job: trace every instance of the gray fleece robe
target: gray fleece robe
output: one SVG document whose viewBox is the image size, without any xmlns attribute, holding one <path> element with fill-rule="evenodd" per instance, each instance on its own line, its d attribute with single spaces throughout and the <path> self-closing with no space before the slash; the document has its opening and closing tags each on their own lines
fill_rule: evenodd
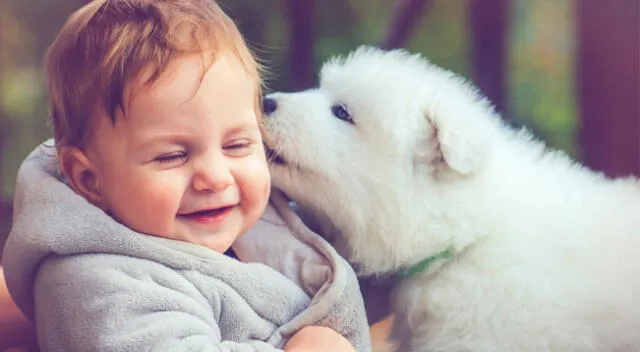
<svg viewBox="0 0 640 352">
<path fill-rule="evenodd" d="M 278 351 L 298 329 L 306 325 L 323 325 L 334 329 L 349 339 L 358 351 L 369 351 L 371 347 L 366 315 L 356 276 L 350 267 L 325 240 L 308 229 L 291 209 L 286 199 L 277 191 L 272 192 L 271 203 L 258 223 L 234 243 L 233 248 L 240 261 L 198 245 L 140 234 L 122 225 L 72 191 L 60 178 L 54 163 L 54 149 L 38 147 L 23 163 L 19 171 L 15 194 L 13 227 L 5 247 L 3 262 L 7 283 L 11 294 L 22 311 L 36 323 L 39 343 L 43 351 Z"/>
</svg>

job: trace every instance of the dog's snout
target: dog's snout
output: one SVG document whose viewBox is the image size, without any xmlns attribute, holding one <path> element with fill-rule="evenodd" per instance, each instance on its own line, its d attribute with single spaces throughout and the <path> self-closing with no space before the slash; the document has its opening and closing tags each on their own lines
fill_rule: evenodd
<svg viewBox="0 0 640 352">
<path fill-rule="evenodd" d="M 277 108 L 277 103 L 275 99 L 271 98 L 264 98 L 263 103 L 263 111 L 267 116 L 273 113 Z"/>
</svg>

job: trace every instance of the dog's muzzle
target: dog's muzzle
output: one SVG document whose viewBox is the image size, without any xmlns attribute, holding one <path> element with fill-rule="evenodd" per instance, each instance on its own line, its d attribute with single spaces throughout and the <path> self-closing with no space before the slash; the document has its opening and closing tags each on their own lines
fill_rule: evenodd
<svg viewBox="0 0 640 352">
<path fill-rule="evenodd" d="M 277 103 L 275 99 L 271 98 L 265 98 L 264 97 L 262 106 L 263 112 L 267 117 L 271 116 L 277 109 Z"/>
<path fill-rule="evenodd" d="M 274 150 L 271 148 L 265 143 L 263 143 L 266 156 L 267 160 L 269 163 L 282 165 L 286 164 L 286 162 L 284 158 Z"/>
</svg>

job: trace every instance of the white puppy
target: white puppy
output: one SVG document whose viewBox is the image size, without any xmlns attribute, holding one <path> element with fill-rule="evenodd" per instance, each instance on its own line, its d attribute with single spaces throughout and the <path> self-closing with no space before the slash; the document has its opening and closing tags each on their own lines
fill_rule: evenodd
<svg viewBox="0 0 640 352">
<path fill-rule="evenodd" d="M 398 274 L 401 279 L 393 296 L 394 325 L 392 335 L 399 351 L 640 351 L 640 183 L 634 179 L 610 180 L 577 164 L 561 153 L 549 150 L 525 131 L 509 128 L 470 84 L 420 57 L 401 51 L 386 52 L 364 46 L 346 57 L 332 59 L 322 67 L 319 88 L 301 92 L 270 94 L 264 102 L 266 142 L 270 150 L 273 182 L 320 221 L 321 231 L 362 274 Z"/>
</svg>

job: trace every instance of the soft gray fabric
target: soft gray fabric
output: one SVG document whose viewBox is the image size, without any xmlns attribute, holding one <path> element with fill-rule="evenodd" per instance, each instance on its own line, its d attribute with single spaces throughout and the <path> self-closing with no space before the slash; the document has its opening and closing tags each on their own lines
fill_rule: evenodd
<svg viewBox="0 0 640 352">
<path fill-rule="evenodd" d="M 370 337 L 362 299 L 354 272 L 327 242 L 304 226 L 280 193 L 274 190 L 270 206 L 259 222 L 232 246 L 242 262 L 197 245 L 139 234 L 118 223 L 99 209 L 91 205 L 60 181 L 54 162 L 54 149 L 38 147 L 24 162 L 19 171 L 15 197 L 13 226 L 4 251 L 4 269 L 9 290 L 22 311 L 36 322 L 41 348 L 46 351 L 276 351 L 303 325 L 323 325 L 333 328 L 348 338 L 358 351 L 370 351 Z"/>
</svg>

